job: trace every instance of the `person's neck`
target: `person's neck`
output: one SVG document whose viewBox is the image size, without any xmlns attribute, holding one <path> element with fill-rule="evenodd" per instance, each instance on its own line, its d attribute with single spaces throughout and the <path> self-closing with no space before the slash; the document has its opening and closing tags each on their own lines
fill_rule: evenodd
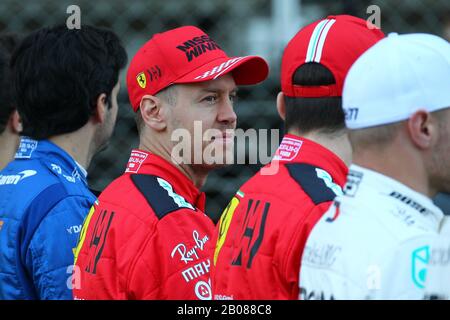
<svg viewBox="0 0 450 320">
<path fill-rule="evenodd" d="M 412 189 L 429 197 L 433 197 L 436 192 L 431 190 L 425 168 L 419 157 L 407 152 L 403 152 L 402 146 L 395 144 L 390 147 L 384 148 L 364 148 L 364 150 L 358 150 L 353 155 L 353 163 L 362 167 L 375 171 L 391 178 L 407 186 Z"/>
<path fill-rule="evenodd" d="M 7 131 L 9 129 L 7 129 L 1 134 L 0 135 L 0 144 L 2 151 L 1 149 L 0 156 L 0 170 L 1 170 L 11 161 L 12 161 L 17 150 L 19 144 L 20 138 L 18 135 Z"/>
<path fill-rule="evenodd" d="M 55 136 L 48 139 L 68 153 L 74 160 L 86 170 L 87 170 L 93 157 L 95 153 L 96 149 L 95 143 L 93 137 L 93 132 L 87 128 L 84 127 L 74 132 Z"/>
<path fill-rule="evenodd" d="M 332 135 L 320 133 L 316 131 L 310 132 L 306 134 L 303 134 L 295 130 L 290 130 L 288 133 L 306 138 L 319 144 L 331 151 L 339 157 L 348 167 L 352 161 L 352 151 L 351 146 L 345 129 L 340 132 Z"/>
<path fill-rule="evenodd" d="M 173 160 L 171 156 L 171 149 L 164 145 L 159 143 L 157 139 L 151 139 L 147 137 L 141 137 L 139 147 L 140 150 L 147 151 L 160 157 L 164 159 L 173 165 L 189 179 L 190 179 L 197 188 L 201 189 L 205 183 L 208 175 L 208 171 L 200 169 L 195 169 L 191 164 L 178 163 Z"/>
</svg>

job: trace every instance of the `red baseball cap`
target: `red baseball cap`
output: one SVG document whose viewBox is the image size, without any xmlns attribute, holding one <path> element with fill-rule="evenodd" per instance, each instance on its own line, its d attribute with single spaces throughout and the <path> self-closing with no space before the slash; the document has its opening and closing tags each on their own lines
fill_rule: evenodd
<svg viewBox="0 0 450 320">
<path fill-rule="evenodd" d="M 359 56 L 381 39 L 384 38 L 384 33 L 379 29 L 362 19 L 348 15 L 339 15 L 335 16 L 329 16 L 325 19 L 317 21 L 301 29 L 288 44 L 283 53 L 281 72 L 281 83 L 282 91 L 286 96 L 293 97 L 311 97 L 342 96 L 342 91 L 345 77 L 351 66 Z M 293 76 L 297 69 L 305 63 L 320 63 L 329 69 L 332 73 L 337 83 L 331 85 L 317 86 L 305 86 L 293 84 Z"/>
<path fill-rule="evenodd" d="M 154 35 L 144 46 L 140 48 L 131 61 L 127 74 L 127 84 L 130 101 L 134 111 L 138 109 L 143 95 L 154 95 L 172 84 L 181 83 L 192 83 L 212 80 L 231 72 L 237 85 L 247 85 L 256 84 L 266 79 L 268 75 L 269 69 L 267 62 L 263 58 L 256 56 L 228 57 L 218 44 L 199 28 L 192 26 L 185 26 Z"/>
</svg>

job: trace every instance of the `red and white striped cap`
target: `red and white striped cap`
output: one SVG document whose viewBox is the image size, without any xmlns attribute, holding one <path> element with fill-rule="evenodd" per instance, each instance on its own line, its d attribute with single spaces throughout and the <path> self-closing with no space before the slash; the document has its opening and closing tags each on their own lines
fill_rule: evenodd
<svg viewBox="0 0 450 320">
<path fill-rule="evenodd" d="M 347 15 L 338 15 L 336 16 L 329 16 L 325 19 L 317 21 L 301 29 L 288 44 L 283 53 L 281 75 L 281 84 L 283 93 L 287 96 L 292 97 L 313 97 L 342 96 L 342 89 L 346 74 L 356 59 L 369 48 L 384 37 L 384 33 L 379 29 L 362 19 Z M 319 63 L 328 68 L 332 73 L 337 83 L 331 85 L 317 86 L 303 86 L 293 84 L 293 76 L 298 68 L 307 63 Z"/>
</svg>

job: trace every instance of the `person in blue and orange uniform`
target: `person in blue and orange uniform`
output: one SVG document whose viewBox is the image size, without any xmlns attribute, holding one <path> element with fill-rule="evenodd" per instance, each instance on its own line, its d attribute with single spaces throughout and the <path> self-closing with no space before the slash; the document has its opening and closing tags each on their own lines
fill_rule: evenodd
<svg viewBox="0 0 450 320">
<path fill-rule="evenodd" d="M 222 214 L 213 240 L 216 244 L 211 272 L 213 299 L 296 299 L 303 296 L 298 287 L 300 260 L 307 236 L 314 225 L 328 208 L 335 196 L 341 194 L 351 160 L 351 150 L 345 126 L 345 115 L 341 105 L 342 86 L 347 72 L 354 61 L 364 52 L 384 36 L 380 30 L 368 25 L 365 20 L 345 15 L 338 15 L 317 21 L 301 29 L 287 45 L 282 58 L 281 83 L 282 90 L 277 99 L 277 108 L 287 131 L 272 161 L 241 187 Z"/>
<path fill-rule="evenodd" d="M 11 58 L 12 95 L 17 104 L 23 131 L 18 148 L 13 160 L 0 172 L 0 300 L 29 300 L 34 299 L 49 300 L 72 299 L 71 276 L 75 249 L 81 226 L 96 198 L 88 186 L 86 171 L 96 153 L 106 147 L 114 129 L 119 108 L 117 97 L 120 90 L 119 77 L 127 62 L 127 54 L 116 34 L 109 30 L 86 25 L 79 29 L 70 30 L 64 25 L 41 28 L 27 36 L 17 46 Z M 18 125 L 18 117 L 13 115 L 14 121 Z"/>
<path fill-rule="evenodd" d="M 237 85 L 254 84 L 264 80 L 268 73 L 268 64 L 261 58 L 253 56 L 229 58 L 214 41 L 199 28 L 186 26 L 155 35 L 137 52 L 130 65 L 127 76 L 128 89 L 132 107 L 137 114 L 137 123 L 140 135 L 139 149 L 133 150 L 125 173 L 109 185 L 99 198 L 85 222 L 76 254 L 75 278 L 80 279 L 73 291 L 75 299 L 211 299 L 210 278 L 210 241 L 214 227 L 210 218 L 204 213 L 205 197 L 199 190 L 204 183 L 209 171 L 224 164 L 220 160 L 209 164 L 203 159 L 196 162 L 193 158 L 208 147 L 231 148 L 236 121 L 233 105 Z M 200 145 L 191 144 L 180 159 L 174 156 L 176 146 L 172 137 L 178 128 L 194 141 L 201 141 Z M 216 135 L 206 142 L 202 139 L 204 131 L 215 128 Z M 199 140 L 195 138 L 195 122 L 200 122 L 204 130 Z"/>
</svg>

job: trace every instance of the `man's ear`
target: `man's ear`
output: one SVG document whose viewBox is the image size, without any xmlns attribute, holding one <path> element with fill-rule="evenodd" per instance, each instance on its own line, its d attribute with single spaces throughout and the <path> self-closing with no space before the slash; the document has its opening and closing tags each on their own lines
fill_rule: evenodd
<svg viewBox="0 0 450 320">
<path fill-rule="evenodd" d="M 138 111 L 141 113 L 141 116 L 145 124 L 156 131 L 163 131 L 167 126 L 166 120 L 163 115 L 162 108 L 162 102 L 158 97 L 150 95 L 144 95 L 141 100 L 140 107 Z"/>
<path fill-rule="evenodd" d="M 96 122 L 103 123 L 105 120 L 107 115 L 108 109 L 107 96 L 104 92 L 98 96 L 96 103 L 95 116 L 95 118 Z"/>
<path fill-rule="evenodd" d="M 283 121 L 285 121 L 286 110 L 285 105 L 285 101 L 284 94 L 281 92 L 279 92 L 277 96 L 277 109 L 280 116 Z"/>
<path fill-rule="evenodd" d="M 22 132 L 23 128 L 21 119 L 17 110 L 15 110 L 11 115 L 9 121 L 9 125 L 13 133 L 19 134 Z"/>
<path fill-rule="evenodd" d="M 423 150 L 428 149 L 438 140 L 439 125 L 437 121 L 428 111 L 424 110 L 418 110 L 410 116 L 407 122 L 407 129 L 410 137 L 414 145 L 418 148 Z"/>
</svg>

